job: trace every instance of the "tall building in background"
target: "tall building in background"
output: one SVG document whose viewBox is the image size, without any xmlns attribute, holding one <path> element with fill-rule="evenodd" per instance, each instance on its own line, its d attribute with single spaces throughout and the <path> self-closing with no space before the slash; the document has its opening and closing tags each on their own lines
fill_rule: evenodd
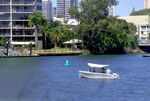
<svg viewBox="0 0 150 101">
<path fill-rule="evenodd" d="M 150 7 L 150 0 L 144 0 L 144 9 L 149 9 Z"/>
<path fill-rule="evenodd" d="M 108 7 L 109 12 L 109 16 L 113 16 L 114 14 L 114 7 L 112 6 L 110 7 Z"/>
<path fill-rule="evenodd" d="M 57 8 L 55 7 L 53 7 L 52 10 L 52 17 L 56 17 L 56 12 Z"/>
<path fill-rule="evenodd" d="M 21 46 L 25 44 L 30 44 L 31 40 L 33 45 L 34 43 L 35 45 L 35 36 L 36 38 L 35 31 L 35 27 L 30 27 L 28 24 L 28 16 L 32 14 L 33 14 L 34 11 L 42 11 L 42 0 L 0 0 L 0 40 L 3 37 L 5 37 L 9 39 L 10 40 L 10 44 L 14 46 Z M 42 40 L 39 40 L 38 42 L 39 44 L 42 43 Z M 41 39 L 40 37 L 39 39 Z"/>
<path fill-rule="evenodd" d="M 52 2 L 49 0 L 45 1 L 43 1 L 42 4 L 42 13 L 45 17 L 47 19 L 51 19 L 52 17 Z"/>
<path fill-rule="evenodd" d="M 72 18 L 69 14 L 68 9 L 69 11 L 69 7 L 70 8 L 73 6 L 78 6 L 78 0 L 57 0 L 57 10 L 56 15 L 63 15 L 64 18 L 68 19 Z"/>
</svg>

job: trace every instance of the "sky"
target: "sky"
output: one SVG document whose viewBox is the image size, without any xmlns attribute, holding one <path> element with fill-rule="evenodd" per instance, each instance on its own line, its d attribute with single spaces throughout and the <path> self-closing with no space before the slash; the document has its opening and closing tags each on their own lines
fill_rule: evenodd
<svg viewBox="0 0 150 101">
<path fill-rule="evenodd" d="M 114 15 L 117 16 L 127 16 L 131 13 L 133 8 L 135 8 L 135 12 L 136 11 L 143 9 L 144 9 L 144 0 L 118 0 L 119 2 L 119 3 L 116 7 L 115 5 L 114 11 Z M 53 7 L 56 7 L 56 1 L 58 0 L 51 0 L 53 4 Z M 78 0 L 79 2 L 82 0 Z M 42 0 L 44 1 L 46 0 Z"/>
</svg>

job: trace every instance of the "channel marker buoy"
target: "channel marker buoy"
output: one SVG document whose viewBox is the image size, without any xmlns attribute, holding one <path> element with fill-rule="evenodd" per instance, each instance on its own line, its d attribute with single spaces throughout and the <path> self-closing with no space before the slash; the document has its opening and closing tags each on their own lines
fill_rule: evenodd
<svg viewBox="0 0 150 101">
<path fill-rule="evenodd" d="M 65 66 L 70 66 L 69 61 L 70 60 L 66 60 L 66 64 L 63 65 Z"/>
</svg>

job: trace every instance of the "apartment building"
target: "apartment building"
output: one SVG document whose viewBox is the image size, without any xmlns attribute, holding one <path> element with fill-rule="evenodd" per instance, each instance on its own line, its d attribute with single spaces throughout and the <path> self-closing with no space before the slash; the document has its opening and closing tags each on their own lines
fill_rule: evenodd
<svg viewBox="0 0 150 101">
<path fill-rule="evenodd" d="M 0 0 L 0 39 L 3 35 L 4 36 L 10 40 L 10 44 L 13 46 L 21 46 L 25 44 L 29 44 L 32 40 L 32 44 L 35 44 L 35 28 L 28 25 L 28 17 L 31 13 L 32 15 L 34 11 L 41 11 L 42 9 L 42 0 Z M 37 44 L 41 44 L 39 48 L 42 48 L 42 40 L 39 40 L 39 43 Z M 40 37 L 38 38 L 41 39 Z"/>
<path fill-rule="evenodd" d="M 128 21 L 126 22 L 133 23 L 137 28 L 137 32 L 135 33 L 139 36 L 139 40 L 149 40 L 150 26 L 149 28 L 150 23 L 149 25 L 149 19 L 150 19 L 148 15 L 139 15 L 137 16 L 124 16 L 118 17 L 118 19 L 122 19 Z"/>
</svg>

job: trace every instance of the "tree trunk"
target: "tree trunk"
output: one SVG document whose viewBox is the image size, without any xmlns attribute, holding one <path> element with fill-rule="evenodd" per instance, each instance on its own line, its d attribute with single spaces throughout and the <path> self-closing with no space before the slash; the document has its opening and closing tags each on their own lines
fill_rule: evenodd
<svg viewBox="0 0 150 101">
<path fill-rule="evenodd" d="M 47 48 L 46 40 L 47 42 L 46 37 L 46 33 L 44 34 L 45 38 L 45 52 Z"/>
<path fill-rule="evenodd" d="M 55 44 L 54 48 L 57 48 L 57 43 L 55 41 L 55 43 L 54 46 Z"/>
<path fill-rule="evenodd" d="M 84 37 L 83 39 L 84 35 L 82 32 L 82 51 L 84 48 Z"/>
<path fill-rule="evenodd" d="M 38 50 L 38 29 L 36 25 L 35 28 L 35 49 Z"/>
</svg>

